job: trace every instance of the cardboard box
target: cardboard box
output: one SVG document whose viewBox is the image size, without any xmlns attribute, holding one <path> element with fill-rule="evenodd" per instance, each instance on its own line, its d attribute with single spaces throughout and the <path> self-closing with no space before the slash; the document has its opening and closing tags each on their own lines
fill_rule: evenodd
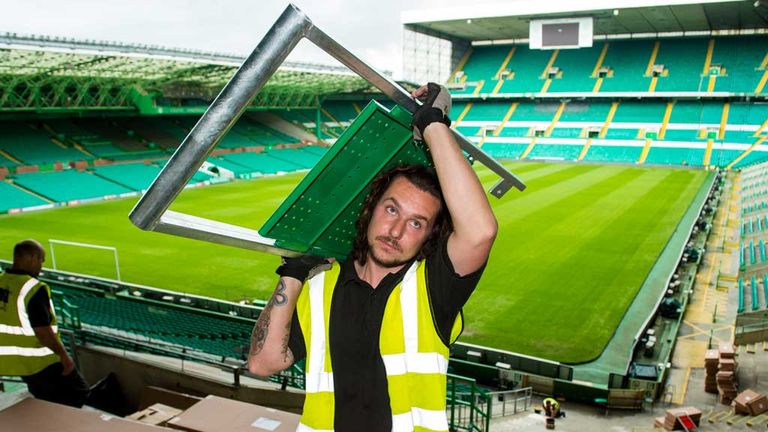
<svg viewBox="0 0 768 432">
<path fill-rule="evenodd" d="M 182 410 L 161 404 L 155 404 L 145 409 L 137 412 L 125 418 L 128 419 L 138 421 L 142 423 L 163 426 L 170 420 L 176 416 L 182 413 Z"/>
<path fill-rule="evenodd" d="M 88 411 L 32 398 L 28 398 L 0 412 L 0 429 L 7 431 L 59 432 L 66 431 L 91 432 L 158 432 L 167 431 L 168 429 L 132 421 L 95 411 Z"/>
<path fill-rule="evenodd" d="M 176 429 L 192 432 L 217 432 L 221 431 L 236 432 L 292 432 L 297 429 L 300 417 L 299 415 L 243 402 L 227 399 L 215 396 L 208 396 L 168 422 L 167 426 Z"/>
<path fill-rule="evenodd" d="M 143 390 L 139 406 L 139 410 L 145 409 L 157 403 L 161 404 L 182 410 L 184 410 L 192 406 L 202 400 L 202 397 L 195 396 L 166 389 L 154 386 L 146 386 Z"/>
</svg>

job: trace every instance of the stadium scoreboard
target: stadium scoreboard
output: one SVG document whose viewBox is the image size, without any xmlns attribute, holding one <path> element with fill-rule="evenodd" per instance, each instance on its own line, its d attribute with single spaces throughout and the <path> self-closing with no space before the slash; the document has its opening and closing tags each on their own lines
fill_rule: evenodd
<svg viewBox="0 0 768 432">
<path fill-rule="evenodd" d="M 529 41 L 531 49 L 562 49 L 588 47 L 592 47 L 593 33 L 593 17 L 580 17 L 578 18 L 546 19 L 547 20 L 531 20 L 529 28 Z"/>
</svg>

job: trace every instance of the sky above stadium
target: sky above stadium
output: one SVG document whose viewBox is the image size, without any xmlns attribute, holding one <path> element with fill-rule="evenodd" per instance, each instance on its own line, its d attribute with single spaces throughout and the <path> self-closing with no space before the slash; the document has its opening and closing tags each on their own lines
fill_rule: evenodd
<svg viewBox="0 0 768 432">
<path fill-rule="evenodd" d="M 3 11 L 0 15 L 0 32 L 9 32 L 155 45 L 248 55 L 289 2 L 272 0 L 0 0 Z M 403 10 L 437 8 L 466 4 L 466 0 L 293 0 L 320 28 L 378 69 L 392 71 L 397 79 L 402 73 L 402 36 L 400 15 Z M 302 42 L 289 59 L 334 64 L 332 59 L 306 41 Z M 495 3 L 479 1 L 473 3 Z"/>
</svg>

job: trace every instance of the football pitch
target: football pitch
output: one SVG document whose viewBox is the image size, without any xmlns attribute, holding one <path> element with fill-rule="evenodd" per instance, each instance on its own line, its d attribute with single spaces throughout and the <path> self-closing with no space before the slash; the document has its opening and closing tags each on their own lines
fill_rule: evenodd
<svg viewBox="0 0 768 432">
<path fill-rule="evenodd" d="M 481 283 L 465 308 L 464 341 L 569 363 L 591 361 L 601 353 L 667 241 L 708 175 L 703 171 L 624 166 L 529 163 L 507 163 L 526 183 L 529 189 L 522 193 L 512 190 L 503 199 L 490 198 L 501 227 Z M 160 234 L 143 232 L 129 223 L 127 215 L 137 200 L 133 198 L 23 214 L 0 216 L 0 258 L 11 259 L 12 244 L 23 238 L 36 238 L 47 246 L 49 238 L 117 247 L 122 280 L 170 290 L 232 300 L 268 298 L 275 284 L 279 257 Z M 258 229 L 302 177 L 302 173 L 185 190 L 171 209 Z M 115 278 L 114 260 L 110 252 L 55 245 L 57 266 L 62 270 Z M 497 177 L 483 168 L 478 171 L 487 189 Z"/>
</svg>

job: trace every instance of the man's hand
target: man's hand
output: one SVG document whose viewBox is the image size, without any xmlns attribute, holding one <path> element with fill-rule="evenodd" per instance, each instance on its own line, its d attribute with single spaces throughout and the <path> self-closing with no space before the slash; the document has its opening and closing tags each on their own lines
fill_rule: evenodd
<svg viewBox="0 0 768 432">
<path fill-rule="evenodd" d="M 288 277 L 296 279 L 301 283 L 323 271 L 330 269 L 332 263 L 328 259 L 307 255 L 294 258 L 283 258 L 282 264 L 275 272 L 282 277 Z"/>
<path fill-rule="evenodd" d="M 75 368 L 75 364 L 71 357 L 67 354 L 65 352 L 65 355 L 61 356 L 61 360 L 60 360 L 63 367 L 62 374 L 62 376 L 66 376 L 73 372 Z"/>
<path fill-rule="evenodd" d="M 451 107 L 451 97 L 449 91 L 443 86 L 433 83 L 429 83 L 412 92 L 412 96 L 422 102 L 421 106 L 417 108 L 413 115 L 413 119 L 412 123 L 414 136 L 416 140 L 423 141 L 424 131 L 429 124 L 437 122 L 450 126 L 451 122 L 448 117 Z"/>
</svg>

